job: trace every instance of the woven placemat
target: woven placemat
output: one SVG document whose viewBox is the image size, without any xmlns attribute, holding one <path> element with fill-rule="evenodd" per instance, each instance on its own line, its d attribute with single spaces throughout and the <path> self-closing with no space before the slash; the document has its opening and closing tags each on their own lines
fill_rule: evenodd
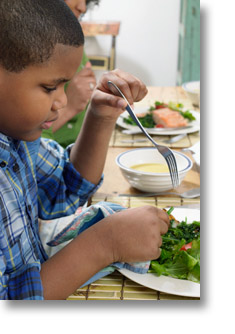
<svg viewBox="0 0 235 334">
<path fill-rule="evenodd" d="M 116 126 L 115 130 L 114 130 L 111 138 L 109 144 L 110 147 L 126 147 L 130 148 L 141 147 L 151 147 L 154 145 L 143 135 L 145 134 L 131 135 L 127 135 L 122 133 L 122 129 L 118 126 Z M 173 149 L 176 148 L 182 149 L 183 148 L 187 148 L 192 146 L 197 143 L 200 139 L 199 131 L 195 133 L 191 134 L 187 134 L 187 136 L 180 140 L 175 143 L 170 144 L 168 143 L 163 142 L 175 136 L 152 136 L 153 139 L 158 143 Z M 132 141 L 134 142 L 130 142 L 130 140 Z"/>
<path fill-rule="evenodd" d="M 68 300 L 136 300 L 140 301 L 153 300 L 200 300 L 200 298 L 191 298 L 163 293 L 162 292 L 150 289 L 132 281 L 116 271 L 114 273 L 101 279 L 100 279 L 84 288 L 77 289 L 75 293 L 68 297 Z"/>
</svg>

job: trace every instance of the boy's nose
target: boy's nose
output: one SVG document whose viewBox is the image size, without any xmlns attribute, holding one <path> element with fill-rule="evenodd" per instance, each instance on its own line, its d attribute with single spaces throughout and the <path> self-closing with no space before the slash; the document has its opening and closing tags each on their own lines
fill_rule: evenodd
<svg viewBox="0 0 235 334">
<path fill-rule="evenodd" d="M 63 108 L 67 105 L 67 97 L 64 91 L 64 87 L 62 90 L 61 88 L 61 92 L 56 98 L 53 102 L 52 107 L 52 111 L 56 111 Z"/>
<path fill-rule="evenodd" d="M 86 11 L 86 0 L 80 0 L 77 2 L 77 6 L 76 7 L 78 11 L 84 14 Z"/>
</svg>

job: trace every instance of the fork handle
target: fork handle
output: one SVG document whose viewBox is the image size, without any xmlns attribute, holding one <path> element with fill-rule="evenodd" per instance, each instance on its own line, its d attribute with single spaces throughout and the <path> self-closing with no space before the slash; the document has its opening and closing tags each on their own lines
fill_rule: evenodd
<svg viewBox="0 0 235 334">
<path fill-rule="evenodd" d="M 137 125 L 150 141 L 158 148 L 159 145 L 157 144 L 143 127 L 141 123 L 139 121 L 129 104 L 129 103 L 125 96 L 116 84 L 115 85 L 112 81 L 108 81 L 108 85 L 111 86 L 112 86 L 118 91 L 120 95 L 127 103 L 126 109 L 131 117 Z"/>
<path fill-rule="evenodd" d="M 129 105 L 128 106 L 127 104 L 126 109 L 131 117 L 135 122 L 137 125 L 146 136 L 154 145 L 154 146 L 158 147 L 157 143 L 156 143 L 148 133 L 143 127 L 140 122 L 136 116 L 133 112 Z"/>
</svg>

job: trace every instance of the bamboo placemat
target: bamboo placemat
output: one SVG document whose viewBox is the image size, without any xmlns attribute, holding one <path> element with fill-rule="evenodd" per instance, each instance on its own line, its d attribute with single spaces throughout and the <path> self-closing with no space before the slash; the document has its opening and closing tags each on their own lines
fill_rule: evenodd
<svg viewBox="0 0 235 334">
<path fill-rule="evenodd" d="M 165 294 L 165 293 L 147 288 L 136 283 L 123 276 L 123 275 L 116 271 L 114 273 L 101 279 L 100 279 L 86 287 L 78 289 L 73 295 L 69 296 L 67 300 L 133 300 L 137 301 L 160 300 L 200 300 L 200 298 L 190 298 L 181 296 Z"/>
<path fill-rule="evenodd" d="M 117 270 L 115 272 L 83 288 L 79 288 L 72 295 L 68 297 L 68 300 L 141 300 L 200 300 L 200 298 L 195 298 L 179 296 L 163 293 L 162 292 L 150 289 L 132 281 L 121 274 Z M 170 206 L 176 206 L 200 204 L 200 199 L 182 199 L 175 196 L 147 197 L 123 197 L 100 194 L 95 194 L 91 201 L 91 205 L 101 201 L 110 201 L 114 203 L 120 204 L 126 207 L 131 208 L 146 205 L 153 205 L 162 208 Z"/>
<path fill-rule="evenodd" d="M 122 130 L 119 126 L 116 126 L 115 130 L 114 130 L 111 138 L 109 144 L 110 147 L 126 147 L 130 148 L 141 147 L 151 147 L 154 145 L 143 135 L 145 134 L 127 135 L 122 133 L 123 128 Z M 175 136 L 166 135 L 168 136 L 158 136 L 152 135 L 151 137 L 159 144 L 161 144 L 169 147 L 173 149 L 177 149 L 188 148 L 192 146 L 197 143 L 200 139 L 199 131 L 195 133 L 189 134 L 185 137 L 175 143 L 172 144 L 164 143 L 164 140 L 167 140 Z M 139 140 L 137 139 L 146 140 L 143 142 L 127 142 L 127 140 Z"/>
</svg>

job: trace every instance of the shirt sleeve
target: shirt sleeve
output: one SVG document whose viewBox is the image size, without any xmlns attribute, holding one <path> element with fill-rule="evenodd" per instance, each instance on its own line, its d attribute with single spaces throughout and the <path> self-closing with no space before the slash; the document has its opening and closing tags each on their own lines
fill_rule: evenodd
<svg viewBox="0 0 235 334">
<path fill-rule="evenodd" d="M 5 272 L 6 268 L 6 262 L 3 254 L 0 248 L 0 300 L 44 300 L 43 293 L 43 288 L 40 276 L 40 270 L 41 266 L 40 263 L 28 264 L 23 266 L 19 269 L 8 274 Z"/>
<path fill-rule="evenodd" d="M 72 144 L 64 150 L 57 142 L 46 139 L 41 139 L 36 167 L 36 173 L 38 188 L 38 207 L 39 217 L 46 220 L 49 219 L 59 218 L 59 217 L 73 214 L 78 207 L 84 205 L 90 196 L 97 191 L 103 180 L 103 175 L 101 178 L 100 182 L 96 185 L 83 178 L 75 168 L 69 159 L 69 155 Z"/>
</svg>

